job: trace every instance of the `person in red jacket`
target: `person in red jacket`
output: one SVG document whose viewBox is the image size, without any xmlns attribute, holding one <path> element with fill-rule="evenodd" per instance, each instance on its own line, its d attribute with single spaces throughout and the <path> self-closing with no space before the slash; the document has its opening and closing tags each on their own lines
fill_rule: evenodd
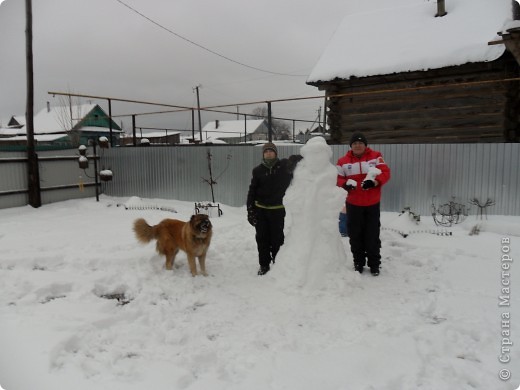
<svg viewBox="0 0 520 390">
<path fill-rule="evenodd" d="M 390 170 L 385 162 L 381 153 L 369 148 L 366 137 L 361 133 L 355 132 L 350 139 L 351 150 L 338 160 L 337 165 L 338 172 L 337 185 L 347 190 L 348 194 L 346 201 L 347 215 L 347 227 L 351 249 L 353 255 L 354 267 L 357 272 L 362 273 L 367 264 L 373 276 L 379 275 L 381 259 L 380 252 L 381 244 L 380 237 L 380 210 L 381 188 L 390 178 Z"/>
</svg>

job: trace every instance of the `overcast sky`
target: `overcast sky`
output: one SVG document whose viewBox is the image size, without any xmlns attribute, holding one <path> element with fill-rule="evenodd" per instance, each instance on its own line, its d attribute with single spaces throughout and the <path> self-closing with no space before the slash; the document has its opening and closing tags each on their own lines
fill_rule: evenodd
<svg viewBox="0 0 520 390">
<path fill-rule="evenodd" d="M 200 104 L 206 106 L 309 96 L 320 96 L 324 93 L 304 83 L 343 17 L 360 4 L 363 0 L 264 0 L 260 1 L 226 0 L 33 0 L 33 33 L 35 101 L 35 112 L 45 107 L 47 101 L 54 105 L 60 105 L 59 98 L 48 95 L 49 90 L 196 107 L 195 86 L 200 85 Z M 0 5 L 0 120 L 3 126 L 12 115 L 24 115 L 26 107 L 25 16 L 25 2 L 20 0 L 5 0 Z M 277 103 L 272 106 L 274 116 L 314 120 L 323 98 L 296 103 Z M 191 129 L 191 113 L 137 117 L 137 125 Z M 111 114 L 116 115 L 164 110 L 164 107 L 129 105 L 113 102 Z M 202 125 L 212 119 L 236 119 L 236 115 L 217 116 L 206 112 L 202 118 Z M 239 107 L 240 112 L 250 112 L 255 106 Z M 127 132 L 131 122 L 128 117 L 115 120 L 124 120 Z M 106 109 L 106 100 L 93 100 Z M 236 113 L 236 106 L 225 109 Z"/>
</svg>

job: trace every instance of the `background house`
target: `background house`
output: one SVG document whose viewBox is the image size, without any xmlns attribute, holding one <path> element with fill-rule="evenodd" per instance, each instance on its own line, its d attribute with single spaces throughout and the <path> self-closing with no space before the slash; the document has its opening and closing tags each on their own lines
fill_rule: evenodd
<svg viewBox="0 0 520 390">
<path fill-rule="evenodd" d="M 178 131 L 155 131 L 153 132 L 148 132 L 136 134 L 136 145 L 141 145 L 141 140 L 148 140 L 149 145 L 172 145 L 181 143 L 180 132 Z M 134 142 L 133 136 L 121 136 L 120 141 L 121 145 L 132 146 Z"/>
<path fill-rule="evenodd" d="M 520 101 L 519 64 L 503 44 L 487 45 L 491 40 L 499 39 L 496 33 L 520 26 L 520 21 L 513 21 L 513 6 L 519 6 L 513 0 L 445 0 L 445 16 L 436 2 L 401 2 L 402 6 L 389 9 L 387 3 L 377 2 L 373 4 L 375 9 L 349 15 L 344 19 L 306 82 L 326 92 L 328 121 L 333 143 L 346 143 L 353 131 L 364 131 L 371 143 L 431 143 L 474 142 L 518 142 L 520 138 Z"/>
<path fill-rule="evenodd" d="M 37 134 L 35 137 L 36 150 L 68 149 L 73 147 L 67 134 Z M 16 135 L 9 137 L 0 137 L 0 151 L 13 150 L 25 150 L 27 146 L 27 135 Z"/>
<path fill-rule="evenodd" d="M 21 128 L 26 124 L 26 120 L 25 116 L 17 115 L 19 116 L 12 116 L 7 124 L 7 127 L 10 128 Z"/>
<path fill-rule="evenodd" d="M 96 104 L 90 104 L 52 107 L 48 103 L 46 108 L 37 113 L 34 118 L 34 137 L 37 150 L 48 149 L 60 149 L 76 147 L 81 144 L 88 144 L 89 139 L 105 136 L 109 139 L 111 135 L 113 145 L 118 145 L 122 130 L 113 120 L 109 120 L 108 115 Z M 27 144 L 27 131 L 24 119 L 13 116 L 10 122 L 14 125 L 0 130 L 0 150 L 20 150 L 25 148 Z M 112 127 L 112 134 L 110 134 L 110 123 Z M 23 125 L 19 126 L 22 121 Z"/>
<path fill-rule="evenodd" d="M 204 143 L 223 141 L 230 144 L 260 140 L 268 140 L 268 125 L 266 119 L 258 119 L 256 120 L 217 120 L 209 122 L 202 128 L 202 137 Z"/>
<path fill-rule="evenodd" d="M 293 141 L 305 144 L 309 139 L 313 137 L 318 136 L 323 137 L 328 143 L 330 140 L 330 134 L 328 130 L 328 129 L 324 131 L 323 127 L 322 125 L 318 125 L 312 129 L 307 129 L 305 132 L 301 131 L 297 134 L 295 136 Z"/>
<path fill-rule="evenodd" d="M 0 127 L 0 149 L 2 144 L 5 146 L 6 143 L 13 145 L 17 145 L 20 141 L 19 137 L 24 137 L 26 145 L 26 132 L 23 128 L 25 125 L 25 116 L 12 116 L 7 123 L 6 127 Z"/>
</svg>

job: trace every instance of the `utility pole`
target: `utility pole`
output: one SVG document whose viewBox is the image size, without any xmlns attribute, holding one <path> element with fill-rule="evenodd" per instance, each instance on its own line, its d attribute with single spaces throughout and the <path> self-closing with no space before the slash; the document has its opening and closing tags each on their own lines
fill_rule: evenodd
<svg viewBox="0 0 520 390">
<path fill-rule="evenodd" d="M 272 142 L 272 116 L 271 105 L 271 101 L 267 102 L 268 108 L 268 141 L 271 142 Z"/>
<path fill-rule="evenodd" d="M 68 97 L 69 102 L 69 106 L 70 124 L 70 131 L 72 131 L 74 126 L 73 118 L 72 101 L 72 97 L 70 94 Z M 50 111 L 50 108 L 48 103 L 48 111 Z"/>
<path fill-rule="evenodd" d="M 32 30 L 32 0 L 25 0 L 26 12 L 26 82 L 27 86 L 26 95 L 26 113 L 27 135 L 28 178 L 28 187 L 29 203 L 32 207 L 37 208 L 41 206 L 40 180 L 39 175 L 38 157 L 35 151 L 34 130 L 34 96 L 33 69 Z"/>
<path fill-rule="evenodd" d="M 318 109 L 318 115 L 317 117 L 318 129 L 321 125 L 321 105 Z M 312 131 L 312 128 L 311 129 Z"/>
<path fill-rule="evenodd" d="M 244 115 L 244 143 L 247 143 L 247 117 L 248 116 Z"/>
<path fill-rule="evenodd" d="M 110 142 L 110 146 L 113 147 L 113 137 L 112 118 L 112 112 L 111 103 L 111 99 L 108 99 L 109 121 L 109 128 Z"/>
<path fill-rule="evenodd" d="M 191 109 L 192 128 L 192 142 L 195 143 L 195 120 L 194 111 L 195 110 Z"/>
<path fill-rule="evenodd" d="M 323 115 L 323 133 L 327 132 L 326 131 L 326 122 L 327 104 L 327 98 L 325 95 L 324 100 L 324 106 Z"/>
<path fill-rule="evenodd" d="M 199 85 L 195 87 L 197 97 L 197 101 L 198 119 L 198 124 L 200 136 L 200 141 L 202 144 L 203 139 L 202 135 L 201 122 L 200 103 L 199 94 L 199 87 L 202 85 Z"/>
<path fill-rule="evenodd" d="M 132 130 L 133 142 L 133 146 L 135 147 L 137 146 L 136 133 L 136 114 L 132 115 Z"/>
</svg>

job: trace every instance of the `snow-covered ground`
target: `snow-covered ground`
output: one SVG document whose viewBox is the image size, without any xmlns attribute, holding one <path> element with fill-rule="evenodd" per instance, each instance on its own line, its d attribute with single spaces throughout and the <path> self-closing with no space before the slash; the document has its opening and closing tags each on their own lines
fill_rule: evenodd
<svg viewBox="0 0 520 390">
<path fill-rule="evenodd" d="M 154 224 L 167 217 L 187 219 L 193 211 L 193 203 L 169 200 L 119 199 L 102 196 L 99 204 L 92 199 L 65 201 L 35 209 L 28 207 L 0 210 L 0 386 L 7 390 L 66 389 L 84 390 L 175 389 L 483 389 L 515 389 L 520 382 L 520 294 L 515 286 L 520 284 L 520 217 L 488 216 L 477 236 L 468 234 L 477 221 L 475 216 L 469 216 L 464 223 L 450 227 L 451 237 L 427 233 L 414 233 L 405 238 L 395 231 L 436 229 L 431 217 L 424 216 L 417 228 L 407 215 L 382 214 L 382 271 L 380 277 L 353 273 L 347 239 L 341 239 L 346 252 L 335 272 L 328 274 L 328 283 L 314 288 L 294 282 L 280 260 L 265 277 L 258 277 L 254 229 L 247 224 L 245 208 L 222 207 L 222 217 L 213 216 L 214 234 L 207 261 L 210 277 L 191 277 L 184 255 L 179 255 L 174 271 L 165 271 L 163 258 L 155 253 L 153 243 L 143 247 L 135 241 L 131 228 L 133 220 L 141 216 Z M 117 203 L 163 206 L 178 211 L 142 210 L 117 207 Z M 499 306 L 502 284 L 511 283 L 509 306 Z M 503 382 L 498 376 L 501 369 L 511 370 L 511 380 Z M 513 263 L 502 262 L 507 239 Z M 504 338 L 514 341 L 509 353 L 501 353 Z M 507 329 L 500 324 L 506 312 L 511 316 Z M 511 264 L 508 277 L 501 274 L 504 264 Z M 121 301 L 102 297 L 119 296 Z"/>
<path fill-rule="evenodd" d="M 91 199 L 64 201 L 35 209 L 28 207 L 0 210 L 0 385 L 7 390 L 67 389 L 82 390 L 180 389 L 193 390 L 317 390 L 514 389 L 520 382 L 520 296 L 515 287 L 520 281 L 515 260 L 520 262 L 520 217 L 491 216 L 482 222 L 474 216 L 452 227 L 440 229 L 426 215 L 418 225 L 410 213 L 382 213 L 382 271 L 379 277 L 353 272 L 348 240 L 338 233 L 338 217 L 346 192 L 336 186 L 336 169 L 330 161 L 333 152 L 322 138 L 316 137 L 301 148 L 302 156 L 284 200 L 287 212 L 285 241 L 269 274 L 256 276 L 258 266 L 254 229 L 247 223 L 245 207 L 235 208 L 221 204 L 222 216 L 213 208 L 207 208 L 215 228 L 206 263 L 209 276 L 191 277 L 184 254 L 178 256 L 173 272 L 164 270 L 164 258 L 155 253 L 155 244 L 139 245 L 132 232 L 132 221 L 143 216 L 152 225 L 167 217 L 188 220 L 196 203 L 156 199 L 102 197 L 98 203 Z"/>
</svg>

